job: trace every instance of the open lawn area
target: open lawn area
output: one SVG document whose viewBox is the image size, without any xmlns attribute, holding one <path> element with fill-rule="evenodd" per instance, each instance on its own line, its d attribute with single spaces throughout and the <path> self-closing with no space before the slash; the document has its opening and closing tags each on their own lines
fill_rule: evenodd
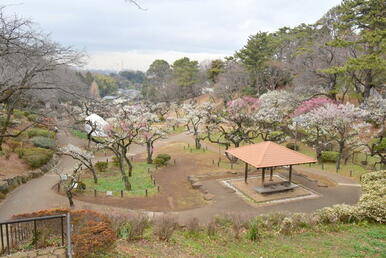
<svg viewBox="0 0 386 258">
<path fill-rule="evenodd" d="M 105 172 L 98 172 L 98 184 L 95 184 L 92 178 L 88 176 L 82 179 L 82 182 L 86 184 L 86 193 L 92 192 L 94 189 L 98 192 L 106 193 L 107 191 L 111 191 L 114 196 L 119 196 L 121 191 L 125 189 L 120 172 L 118 167 L 111 162 L 108 168 Z M 132 177 L 128 177 L 132 187 L 132 191 L 124 191 L 124 196 L 144 196 L 146 188 L 148 190 L 148 194 L 155 194 L 157 191 L 156 187 L 150 177 L 150 172 L 149 174 L 148 169 L 152 169 L 155 167 L 144 162 L 133 162 L 133 168 Z"/>
<path fill-rule="evenodd" d="M 169 242 L 160 242 L 155 239 L 150 228 L 146 233 L 144 240 L 135 242 L 119 241 L 117 248 L 117 257 L 133 256 L 150 257 L 188 257 L 270 257 L 386 257 L 386 225 L 363 224 L 365 225 L 351 225 L 323 226 L 317 230 L 312 230 L 288 236 L 282 235 L 269 235 L 263 236 L 261 241 L 257 242 L 246 239 L 246 233 L 241 234 L 240 239 L 235 239 L 230 229 L 221 229 L 213 236 L 209 237 L 205 231 L 202 231 L 193 235 L 185 231 L 177 231 Z"/>
</svg>

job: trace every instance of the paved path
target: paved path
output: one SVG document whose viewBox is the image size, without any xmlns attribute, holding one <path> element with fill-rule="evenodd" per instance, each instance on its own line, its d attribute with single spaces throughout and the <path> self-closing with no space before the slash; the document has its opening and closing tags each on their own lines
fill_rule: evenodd
<svg viewBox="0 0 386 258">
<path fill-rule="evenodd" d="M 25 184 L 21 185 L 13 191 L 7 195 L 6 199 L 1 202 L 0 207 L 0 221 L 8 219 L 13 215 L 16 214 L 32 212 L 37 210 L 62 207 L 69 207 L 67 198 L 63 196 L 53 193 L 51 187 L 58 182 L 58 175 L 54 173 L 50 172 L 40 177 L 29 181 Z M 84 142 L 61 130 L 57 137 L 59 147 L 69 144 L 79 145 L 84 144 Z M 113 208 L 107 206 L 92 204 L 75 200 L 75 207 L 80 208 L 86 207 L 102 211 L 108 211 L 112 209 L 116 210 L 118 212 L 127 212 L 127 209 Z M 168 138 L 157 142 L 156 147 L 168 144 L 168 143 L 173 142 L 187 141 L 193 143 L 192 139 L 184 133 L 173 135 Z M 74 160 L 71 157 L 65 156 L 61 158 L 57 168 L 64 173 L 70 173 L 75 164 Z M 141 153 L 145 151 L 145 146 L 133 145 L 130 149 L 129 153 L 136 154 Z M 106 157 L 102 157 L 98 158 L 103 161 Z"/>
<path fill-rule="evenodd" d="M 214 216 L 234 212 L 239 212 L 247 216 L 252 216 L 264 213 L 279 211 L 302 212 L 310 212 L 318 208 L 340 203 L 353 204 L 357 202 L 360 194 L 360 189 L 351 185 L 356 183 L 353 180 L 321 171 L 313 169 L 312 173 L 327 175 L 340 184 L 347 184 L 328 188 L 322 187 L 318 187 L 316 183 L 309 180 L 305 177 L 294 175 L 292 179 L 305 186 L 315 190 L 319 193 L 320 197 L 316 199 L 309 199 L 284 203 L 256 208 L 251 206 L 237 195 L 230 189 L 223 186 L 218 180 L 211 180 L 202 182 L 204 187 L 216 197 L 207 205 L 203 207 L 171 213 L 177 215 L 182 223 L 192 218 L 197 217 L 204 223 Z M 60 207 L 68 207 L 68 202 L 66 197 L 53 193 L 51 189 L 54 184 L 58 182 L 58 176 L 52 173 L 48 173 L 43 176 L 32 180 L 23 185 L 19 186 L 16 190 L 7 195 L 7 197 L 0 205 L 0 221 L 8 219 L 15 214 L 31 212 L 36 210 Z M 92 209 L 106 213 L 130 214 L 133 211 L 123 208 L 114 207 L 74 200 L 76 208 L 80 209 L 83 208 Z M 184 133 L 171 136 L 167 139 L 159 141 L 156 146 L 162 146 L 172 142 L 188 142 L 193 144 L 193 139 Z M 70 143 L 76 145 L 85 143 L 61 131 L 58 135 L 58 141 L 59 145 L 65 145 Z M 74 165 L 74 161 L 69 157 L 62 157 L 59 166 L 63 173 L 70 172 Z M 133 154 L 143 153 L 145 150 L 143 146 L 133 145 L 129 152 Z M 219 151 L 216 146 L 209 144 L 203 144 L 213 151 Z M 161 213 L 148 213 L 156 215 Z M 105 159 L 104 156 L 98 159 Z M 307 171 L 307 168 L 301 168 Z"/>
</svg>

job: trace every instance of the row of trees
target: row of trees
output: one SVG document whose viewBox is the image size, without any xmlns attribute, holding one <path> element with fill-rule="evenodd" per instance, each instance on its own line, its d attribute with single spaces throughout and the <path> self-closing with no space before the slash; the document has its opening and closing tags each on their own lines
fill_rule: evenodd
<svg viewBox="0 0 386 258">
<path fill-rule="evenodd" d="M 354 98 L 363 101 L 371 95 L 385 94 L 384 82 L 386 78 L 385 43 L 386 22 L 383 18 L 386 14 L 386 6 L 383 0 L 344 0 L 340 5 L 333 8 L 314 24 L 302 24 L 294 28 L 284 27 L 272 33 L 260 32 L 250 36 L 245 46 L 233 55 L 222 60 L 214 60 L 208 65 L 199 66 L 197 62 L 184 58 L 177 60 L 171 65 L 163 60 L 155 60 L 147 71 L 144 88 L 144 95 L 148 98 L 155 101 L 168 101 L 188 98 L 200 94 L 202 88 L 214 87 L 215 93 L 227 101 L 242 95 L 258 96 L 270 90 L 280 89 L 284 87 L 292 87 L 295 91 L 310 96 L 324 95 L 335 101 L 343 102 L 349 98 Z"/>
<path fill-rule="evenodd" d="M 275 90 L 265 93 L 258 98 L 248 97 L 242 97 L 228 102 L 224 108 L 217 108 L 212 104 L 199 105 L 195 104 L 184 104 L 185 116 L 181 121 L 185 123 L 188 131 L 192 133 L 196 142 L 196 148 L 200 148 L 200 141 L 207 138 L 210 142 L 222 145 L 227 149 L 232 146 L 237 147 L 244 143 L 252 143 L 254 139 L 259 137 L 264 140 L 280 142 L 286 140 L 299 138 L 315 149 L 317 158 L 321 159 L 321 152 L 335 147 L 339 154 L 337 165 L 339 170 L 341 159 L 347 160 L 354 151 L 364 151 L 373 156 L 377 155 L 380 159 L 382 164 L 386 164 L 384 155 L 386 139 L 385 123 L 386 113 L 386 100 L 381 98 L 369 98 L 359 107 L 349 104 L 341 104 L 326 97 L 316 97 L 306 100 L 298 95 L 284 91 Z"/>
</svg>

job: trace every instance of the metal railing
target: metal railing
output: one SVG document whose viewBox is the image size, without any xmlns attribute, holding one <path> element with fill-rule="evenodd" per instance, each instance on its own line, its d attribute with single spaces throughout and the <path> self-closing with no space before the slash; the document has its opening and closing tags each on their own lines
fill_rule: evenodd
<svg viewBox="0 0 386 258">
<path fill-rule="evenodd" d="M 14 252 L 23 250 L 23 247 L 28 247 L 28 249 L 39 249 L 39 240 L 41 240 L 41 235 L 44 230 L 49 231 L 54 238 L 58 241 L 54 246 L 67 248 L 67 257 L 72 257 L 71 246 L 71 231 L 70 214 L 61 214 L 59 215 L 45 216 L 39 217 L 20 219 L 11 220 L 0 223 L 1 254 L 10 254 Z M 43 246 L 48 248 L 49 246 Z"/>
</svg>

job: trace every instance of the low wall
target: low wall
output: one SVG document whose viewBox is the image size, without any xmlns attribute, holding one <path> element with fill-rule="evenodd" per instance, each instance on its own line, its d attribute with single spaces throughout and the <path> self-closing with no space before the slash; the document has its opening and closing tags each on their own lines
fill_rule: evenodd
<svg viewBox="0 0 386 258">
<path fill-rule="evenodd" d="M 20 175 L 5 179 L 0 181 L 0 192 L 6 195 L 9 191 L 10 192 L 16 188 L 20 185 L 25 183 L 34 178 L 40 177 L 49 171 L 54 167 L 55 167 L 59 160 L 58 156 L 54 155 L 52 159 L 46 164 L 41 167 L 41 168 L 29 171 L 24 175 Z"/>
</svg>

